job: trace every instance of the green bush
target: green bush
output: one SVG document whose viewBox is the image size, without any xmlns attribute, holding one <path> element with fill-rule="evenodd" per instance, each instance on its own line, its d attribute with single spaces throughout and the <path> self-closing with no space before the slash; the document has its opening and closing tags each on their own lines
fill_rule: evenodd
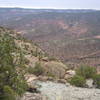
<svg viewBox="0 0 100 100">
<path fill-rule="evenodd" d="M 96 74 L 95 76 L 94 74 L 93 81 L 95 82 L 93 82 L 96 87 L 99 88 L 100 88 L 100 74 Z"/>
<path fill-rule="evenodd" d="M 6 86 L 5 85 L 3 91 L 4 89 L 4 95 L 2 96 L 2 100 L 16 100 L 15 95 L 17 96 L 15 92 L 14 93 L 13 89 L 10 88 L 12 87 Z"/>
<path fill-rule="evenodd" d="M 16 58 L 18 60 L 14 61 L 15 57 L 14 58 L 13 54 L 17 54 L 21 55 L 21 49 L 20 51 L 18 47 L 17 49 L 17 47 L 13 38 L 14 37 L 9 36 L 9 34 L 7 33 L 0 33 L 0 100 L 15 100 L 16 95 L 17 95 L 21 96 L 27 89 L 27 84 L 25 80 L 23 72 L 20 70 L 22 70 L 22 66 L 24 66 L 23 57 L 24 56 L 19 56 L 18 59 Z M 20 59 L 20 63 L 19 61 Z"/>
<path fill-rule="evenodd" d="M 72 77 L 70 81 L 69 81 L 71 85 L 73 85 L 79 87 L 84 87 L 86 82 L 85 78 L 81 76 L 75 75 L 76 76 Z"/>
<path fill-rule="evenodd" d="M 87 79 L 89 78 L 93 78 L 93 77 L 96 73 L 96 68 L 84 65 L 83 65 L 76 70 L 76 74 L 83 77 Z"/>
<path fill-rule="evenodd" d="M 43 75 L 43 74 L 45 71 L 43 67 L 42 68 L 41 63 L 36 63 L 34 69 L 33 67 L 29 67 L 28 70 L 29 73 L 37 75 L 37 76 L 42 75 Z"/>
</svg>

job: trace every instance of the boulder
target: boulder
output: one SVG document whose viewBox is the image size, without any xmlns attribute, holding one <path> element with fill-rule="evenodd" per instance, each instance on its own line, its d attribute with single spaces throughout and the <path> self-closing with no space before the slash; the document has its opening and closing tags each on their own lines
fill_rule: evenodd
<svg viewBox="0 0 100 100">
<path fill-rule="evenodd" d="M 94 87 L 93 83 L 93 79 L 87 79 L 86 82 L 86 84 L 88 88 L 93 88 Z"/>
<path fill-rule="evenodd" d="M 65 73 L 72 76 L 73 76 L 77 73 L 73 70 L 69 70 Z"/>
<path fill-rule="evenodd" d="M 64 63 L 53 61 L 49 61 L 51 62 L 47 62 L 43 64 L 43 65 L 45 69 L 46 70 L 45 75 L 50 75 L 48 76 L 52 75 L 50 76 L 54 77 L 58 79 L 60 79 L 64 78 L 65 73 L 67 68 L 66 65 L 62 64 Z"/>
<path fill-rule="evenodd" d="M 64 79 L 66 79 L 66 80 L 71 78 L 77 73 L 73 70 L 70 70 L 66 71 L 66 73 Z"/>
<path fill-rule="evenodd" d="M 48 77 L 46 76 L 38 76 L 38 80 L 41 81 L 42 81 L 46 82 L 48 79 Z"/>
<path fill-rule="evenodd" d="M 27 81 L 27 83 L 31 83 L 32 81 L 37 80 L 37 76 L 36 76 L 32 74 L 27 74 L 26 73 L 25 78 Z"/>
<path fill-rule="evenodd" d="M 72 78 L 72 76 L 68 74 L 65 74 L 64 79 L 67 80 L 71 78 Z"/>
</svg>

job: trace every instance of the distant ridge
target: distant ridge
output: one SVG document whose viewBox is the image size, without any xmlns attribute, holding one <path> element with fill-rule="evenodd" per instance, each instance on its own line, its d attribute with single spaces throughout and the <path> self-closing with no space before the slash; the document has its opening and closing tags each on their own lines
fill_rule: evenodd
<svg viewBox="0 0 100 100">
<path fill-rule="evenodd" d="M 84 12 L 82 13 L 89 12 L 98 11 L 100 10 L 92 9 L 57 9 L 53 8 L 55 9 L 51 8 L 50 9 L 46 8 L 28 8 L 14 7 L 0 7 L 0 10 L 19 10 L 17 11 L 22 10 L 32 11 L 36 10 L 34 11 L 39 11 L 52 12 L 68 12 L 66 13 L 74 12 L 72 13 L 80 12 Z"/>
</svg>

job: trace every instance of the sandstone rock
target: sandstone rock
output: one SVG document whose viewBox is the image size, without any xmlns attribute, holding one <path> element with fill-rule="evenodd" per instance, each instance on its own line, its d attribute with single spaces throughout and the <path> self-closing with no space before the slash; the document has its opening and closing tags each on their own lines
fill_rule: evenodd
<svg viewBox="0 0 100 100">
<path fill-rule="evenodd" d="M 61 83 L 66 84 L 66 80 L 64 79 L 60 79 L 56 81 L 59 83 Z"/>
<path fill-rule="evenodd" d="M 48 60 L 49 62 L 48 57 L 44 57 L 43 59 L 42 57 L 42 61 L 48 62 Z"/>
<path fill-rule="evenodd" d="M 91 79 L 87 79 L 86 82 L 87 87 L 89 88 L 93 88 L 94 87 L 93 84 L 93 80 Z"/>
<path fill-rule="evenodd" d="M 48 80 L 48 77 L 46 76 L 38 76 L 38 80 L 43 81 L 44 81 L 44 82 Z"/>
<path fill-rule="evenodd" d="M 31 83 L 32 81 L 37 80 L 37 76 L 36 76 L 32 74 L 27 74 L 26 73 L 25 78 L 27 81 L 27 83 Z"/>
<path fill-rule="evenodd" d="M 76 74 L 74 70 L 69 70 L 65 73 L 72 76 L 74 76 Z"/>
<path fill-rule="evenodd" d="M 42 97 L 42 95 L 40 94 L 35 94 L 28 92 L 26 92 L 20 100 L 43 100 Z"/>
<path fill-rule="evenodd" d="M 72 76 L 67 74 L 65 74 L 64 79 L 67 80 L 71 78 L 72 78 Z"/>
<path fill-rule="evenodd" d="M 76 74 L 74 70 L 68 70 L 65 75 L 64 78 L 66 80 L 70 79 L 71 78 Z"/>
<path fill-rule="evenodd" d="M 46 71 L 46 73 L 44 74 L 48 75 L 48 73 L 49 73 L 56 78 L 61 79 L 59 78 L 64 78 L 65 73 L 67 68 L 63 63 L 54 61 L 49 61 L 51 62 L 47 62 L 43 64 L 44 67 Z"/>
</svg>

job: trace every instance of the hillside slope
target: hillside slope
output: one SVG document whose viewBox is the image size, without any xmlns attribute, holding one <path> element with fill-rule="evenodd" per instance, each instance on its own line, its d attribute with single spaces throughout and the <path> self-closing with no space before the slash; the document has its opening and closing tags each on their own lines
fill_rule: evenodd
<svg viewBox="0 0 100 100">
<path fill-rule="evenodd" d="M 17 47 L 18 48 L 21 50 L 23 58 L 25 64 L 25 68 L 24 69 L 26 72 L 26 77 L 28 73 L 29 74 L 32 74 L 38 76 L 45 76 L 49 77 L 49 76 L 51 77 L 52 75 L 52 78 L 58 78 L 56 79 L 64 78 L 64 76 L 66 72 L 67 68 L 68 69 L 66 65 L 65 65 L 59 60 L 53 58 L 49 56 L 35 44 L 30 41 L 27 40 L 23 38 L 17 33 L 12 30 L 6 28 L 0 27 L 0 32 L 1 36 L 6 33 L 14 39 L 15 44 Z M 18 58 L 18 54 L 14 54 L 15 60 Z M 36 73 L 33 71 L 36 70 Z"/>
</svg>

